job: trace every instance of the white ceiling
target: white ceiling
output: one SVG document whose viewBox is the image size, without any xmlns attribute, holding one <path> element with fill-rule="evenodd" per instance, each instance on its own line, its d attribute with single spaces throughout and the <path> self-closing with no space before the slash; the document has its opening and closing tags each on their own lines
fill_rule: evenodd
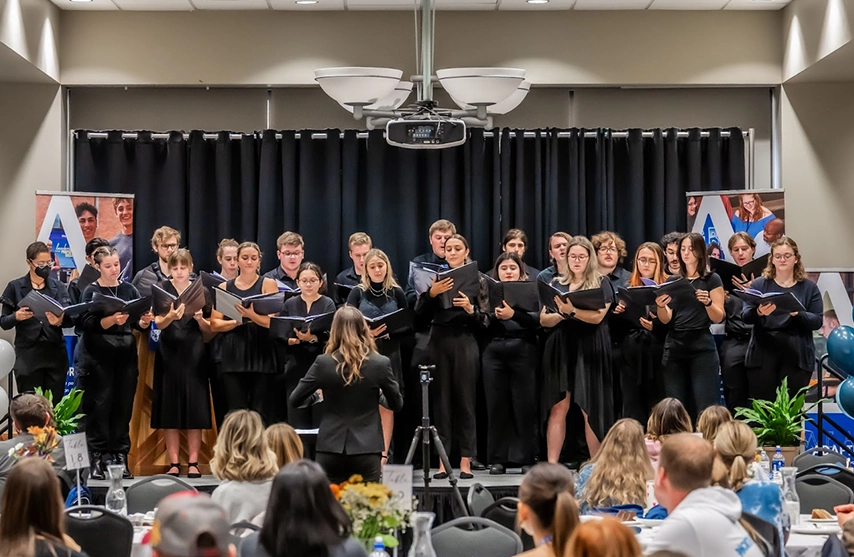
<svg viewBox="0 0 854 557">
<path fill-rule="evenodd" d="M 162 11 L 229 10 L 349 11 L 376 10 L 412 10 L 415 0 L 319 0 L 313 5 L 300 5 L 294 0 L 93 0 L 89 2 L 73 2 L 69 0 L 52 0 L 59 8 L 67 10 L 107 10 Z M 779 10 L 793 0 L 551 0 L 546 4 L 530 4 L 525 0 L 436 0 L 436 7 L 441 10 L 536 11 L 561 10 Z"/>
</svg>

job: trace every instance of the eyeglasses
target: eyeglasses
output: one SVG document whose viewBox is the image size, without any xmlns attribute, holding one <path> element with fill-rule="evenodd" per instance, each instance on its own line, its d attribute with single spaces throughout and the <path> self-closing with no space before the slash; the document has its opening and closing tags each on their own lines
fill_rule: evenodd
<svg viewBox="0 0 854 557">
<path fill-rule="evenodd" d="M 600 253 L 615 253 L 618 251 L 616 247 L 600 247 L 598 251 Z"/>
<path fill-rule="evenodd" d="M 298 282 L 302 284 L 309 284 L 311 285 L 316 284 L 320 282 L 319 279 L 315 278 L 312 278 L 308 279 L 300 279 Z"/>
<path fill-rule="evenodd" d="M 781 254 L 774 254 L 773 259 L 776 261 L 783 261 L 783 260 L 787 261 L 791 259 L 796 256 L 792 253 L 785 253 Z"/>
<path fill-rule="evenodd" d="M 303 255 L 302 251 L 298 252 L 280 252 L 280 253 L 282 257 L 293 258 L 299 257 Z"/>
<path fill-rule="evenodd" d="M 640 258 L 637 261 L 639 265 L 646 265 L 655 264 L 658 262 L 654 259 Z"/>
<path fill-rule="evenodd" d="M 567 257 L 569 260 L 576 261 L 583 261 L 588 259 L 590 257 L 587 255 L 570 255 Z"/>
<path fill-rule="evenodd" d="M 46 268 L 50 268 L 52 267 L 52 263 L 50 262 L 36 263 L 34 261 L 30 260 L 33 265 L 37 268 L 43 269 Z"/>
<path fill-rule="evenodd" d="M 174 250 L 178 248 L 178 244 L 176 243 L 170 243 L 168 244 L 160 244 L 160 247 L 164 248 L 168 250 Z"/>
</svg>

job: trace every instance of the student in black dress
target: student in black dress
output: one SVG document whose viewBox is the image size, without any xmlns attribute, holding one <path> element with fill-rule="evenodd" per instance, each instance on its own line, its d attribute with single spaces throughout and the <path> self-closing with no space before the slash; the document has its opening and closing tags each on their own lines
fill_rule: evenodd
<svg viewBox="0 0 854 557">
<path fill-rule="evenodd" d="M 666 327 L 660 323 L 651 306 L 647 307 L 644 317 L 636 317 L 636 312 L 626 313 L 626 303 L 621 300 L 614 309 L 614 320 L 622 320 L 627 328 L 620 352 L 621 361 L 618 369 L 622 395 L 622 414 L 624 418 L 631 418 L 645 424 L 653 407 L 664 398 L 664 390 L 661 364 Z M 645 280 L 660 284 L 665 282 L 667 277 L 665 255 L 659 244 L 654 242 L 645 242 L 638 247 L 634 259 L 633 269 L 626 286 L 631 287 L 643 286 Z M 631 320 L 626 319 L 631 314 Z"/>
<path fill-rule="evenodd" d="M 70 305 L 71 301 L 64 284 L 50 277 L 51 265 L 50 251 L 44 242 L 34 242 L 27 247 L 26 258 L 29 271 L 25 276 L 9 282 L 2 296 L 2 314 L 0 326 L 4 330 L 16 329 L 14 344 L 16 359 L 13 370 L 18 392 L 32 392 L 37 386 L 52 393 L 54 403 L 58 402 L 63 395 L 66 377 L 69 365 L 65 342 L 62 331 L 63 322 L 67 321 L 64 315 L 56 316 L 48 311 L 43 315 L 34 315 L 28 306 L 17 307 L 30 291 L 35 290 L 54 299 L 64 306 Z"/>
<path fill-rule="evenodd" d="M 576 309 L 571 302 L 564 302 L 556 295 L 555 300 L 558 310 L 557 319 L 564 319 L 568 324 L 560 336 L 556 337 L 559 353 L 558 361 L 552 361 L 545 371 L 544 384 L 544 408 L 550 408 L 547 433 L 548 462 L 558 462 L 566 434 L 566 418 L 571 402 L 578 404 L 584 415 L 586 440 L 591 457 L 598 453 L 599 441 L 615 422 L 608 315 L 615 296 L 611 282 L 598 273 L 598 263 L 593 245 L 587 238 L 576 236 L 568 244 L 566 253 L 567 271 L 557 279 L 559 283 L 570 291 L 602 288 L 606 306 L 598 310 Z M 546 326 L 553 316 L 542 312 L 541 322 Z"/>
<path fill-rule="evenodd" d="M 476 388 L 480 365 L 479 347 L 475 334 L 485 328 L 488 318 L 488 303 L 485 285 L 481 284 L 479 299 L 472 300 L 460 291 L 454 298 L 452 309 L 441 309 L 437 302 L 438 295 L 454 290 L 453 279 L 447 278 L 439 281 L 434 280 L 430 288 L 419 297 L 415 309 L 416 313 L 431 312 L 432 322 L 429 337 L 430 356 L 436 367 L 433 382 L 434 391 L 433 402 L 436 426 L 443 444 L 448 454 L 453 452 L 452 439 L 458 448 L 461 458 L 459 478 L 464 479 L 471 478 L 471 459 L 476 455 Z M 462 235 L 454 234 L 444 243 L 445 257 L 451 270 L 469 262 L 469 249 L 467 241 Z M 448 476 L 441 462 L 440 470 L 433 478 L 442 479 Z"/>
<path fill-rule="evenodd" d="M 362 278 L 365 274 L 365 265 L 366 255 L 372 247 L 372 240 L 365 232 L 356 232 L 351 235 L 348 241 L 349 255 L 354 265 L 340 272 L 336 277 L 331 294 L 337 308 L 346 303 L 350 292 L 362 282 Z"/>
<path fill-rule="evenodd" d="M 731 410 L 740 407 L 745 407 L 749 405 L 747 372 L 745 362 L 752 326 L 746 323 L 742 317 L 744 303 L 741 299 L 726 292 L 725 303 L 725 337 L 718 348 L 721 364 L 721 376 L 726 404 Z M 737 232 L 729 239 L 728 248 L 735 265 L 743 266 L 754 259 L 756 241 L 747 232 Z M 755 276 L 732 278 L 738 288 L 750 288 Z"/>
<path fill-rule="evenodd" d="M 365 272 L 361 275 L 361 284 L 352 290 L 347 300 L 347 305 L 355 307 L 367 318 L 377 318 L 408 307 L 404 292 L 396 281 L 387 255 L 379 249 L 371 249 L 364 257 Z M 411 333 L 410 329 L 390 331 L 383 325 L 369 330 L 375 340 L 378 352 L 389 358 L 398 385 L 403 393 L 403 385 L 400 338 Z M 380 405 L 384 442 L 383 465 L 388 462 L 389 452 L 394 426 L 394 412 Z"/>
<path fill-rule="evenodd" d="M 784 378 L 788 378 L 788 389 L 791 396 L 808 384 L 815 365 L 815 350 L 811 334 L 822 327 L 823 305 L 821 294 L 816 284 L 807 278 L 796 241 L 788 237 L 784 237 L 771 244 L 771 256 L 762 277 L 753 280 L 750 288 L 763 292 L 791 292 L 806 310 L 790 313 L 776 312 L 776 304 L 762 304 L 757 307 L 746 305 L 743 311 L 744 321 L 753 326 L 746 357 L 748 384 L 748 398 L 774 400 L 775 391 Z"/>
<path fill-rule="evenodd" d="M 401 410 L 403 402 L 389 359 L 377 352 L 373 336 L 359 310 L 350 306 L 342 308 L 336 313 L 324 353 L 318 356 L 289 398 L 290 404 L 296 408 L 320 389 L 328 405 L 320 422 L 317 446 L 317 462 L 322 465 L 332 483 L 346 481 L 352 474 L 359 474 L 367 481 L 379 481 L 381 473 L 381 455 L 384 445 L 381 422 L 377 402 L 393 411 Z"/>
<path fill-rule="evenodd" d="M 225 391 L 222 374 L 220 370 L 222 362 L 222 336 L 211 332 L 212 338 L 207 344 L 212 364 L 210 372 L 210 387 L 214 410 L 214 417 L 218 429 L 220 427 L 228 410 L 228 401 Z M 234 239 L 226 238 L 221 240 L 217 247 L 216 258 L 220 267 L 219 275 L 227 281 L 236 279 L 239 273 L 237 252 L 239 245 Z"/>
<path fill-rule="evenodd" d="M 301 235 L 290 231 L 286 231 L 277 238 L 277 250 L 276 254 L 280 264 L 275 268 L 264 274 L 264 278 L 268 278 L 275 279 L 293 290 L 298 289 L 297 278 L 297 273 L 304 259 L 304 241 Z"/>
<path fill-rule="evenodd" d="M 716 344 L 709 328 L 712 323 L 721 323 L 724 318 L 724 291 L 720 277 L 715 273 L 707 271 L 706 247 L 703 237 L 697 233 L 688 233 L 681 238 L 679 252 L 680 276 L 671 276 L 668 281 L 683 277 L 690 281 L 695 290 L 695 297 L 680 303 L 671 304 L 671 296 L 664 294 L 656 298 L 657 316 L 662 323 L 669 326 L 664 348 L 662 363 L 666 397 L 676 398 L 685 405 L 690 415 L 697 417 L 707 407 L 718 403 L 720 398 L 719 361 Z"/>
<path fill-rule="evenodd" d="M 302 409 L 291 403 L 291 396 L 319 354 L 323 352 L 329 334 L 329 330 L 313 330 L 309 328 L 305 333 L 295 329 L 295 337 L 288 339 L 288 357 L 285 374 L 285 383 L 287 404 L 287 422 L 296 429 L 317 427 L 320 420 L 320 409 L 315 405 Z M 303 317 L 327 314 L 335 311 L 335 304 L 332 299 L 322 294 L 325 289 L 322 269 L 312 262 L 303 262 L 297 273 L 297 281 L 301 294 L 286 300 L 282 316 Z"/>
<path fill-rule="evenodd" d="M 536 333 L 539 323 L 538 312 L 527 312 L 514 309 L 504 302 L 502 306 L 496 308 L 490 317 L 488 329 L 489 341 L 482 355 L 483 378 L 488 416 L 487 455 L 491 475 L 504 474 L 508 465 L 517 464 L 527 468 L 534 464 L 536 449 L 537 434 L 536 374 L 539 362 L 539 354 Z M 501 282 L 525 281 L 524 264 L 516 253 L 509 251 L 503 253 L 497 258 L 493 271 L 494 276 Z"/>
<path fill-rule="evenodd" d="M 129 424 L 132 412 L 138 376 L 137 344 L 132 330 L 147 330 L 152 320 L 150 311 L 131 324 L 128 313 L 117 313 L 105 316 L 94 312 L 86 312 L 78 318 L 78 327 L 83 332 L 78 348 L 75 365 L 83 395 L 81 406 L 90 454 L 90 477 L 103 480 L 106 466 L 114 463 L 124 466 L 124 478 L 132 478 L 126 457 L 130 449 Z M 90 302 L 96 293 L 129 301 L 139 298 L 139 293 L 133 285 L 118 279 L 122 271 L 118 251 L 112 247 L 101 247 L 92 255 L 101 277 L 83 292 L 82 302 Z"/>
<path fill-rule="evenodd" d="M 516 254 L 522 261 L 528 245 L 528 238 L 524 231 L 515 228 L 507 231 L 502 243 L 502 252 L 505 253 L 511 252 Z M 523 263 L 523 275 L 528 277 L 525 280 L 535 281 L 540 271 L 527 263 Z"/>
<path fill-rule="evenodd" d="M 142 295 L 150 295 L 151 285 L 162 282 L 169 279 L 169 272 L 168 261 L 171 255 L 179 247 L 181 239 L 180 232 L 168 226 L 162 226 L 154 231 L 150 242 L 152 250 L 159 257 L 156 261 L 137 272 L 133 279 L 133 284 Z"/>
<path fill-rule="evenodd" d="M 85 248 L 85 256 L 86 264 L 83 272 L 73 278 L 68 285 L 68 293 L 72 304 L 76 304 L 80 302 L 83 291 L 89 284 L 80 284 L 80 280 L 83 275 L 95 277 L 96 279 L 99 274 L 93 267 L 92 255 L 97 248 L 102 247 L 109 247 L 109 242 L 105 239 L 99 237 L 95 237 L 87 242 Z"/>
<path fill-rule="evenodd" d="M 679 275 L 681 271 L 680 272 L 679 256 L 680 244 L 683 233 L 677 232 L 671 232 L 664 235 L 660 242 L 662 248 L 665 252 L 667 263 L 666 271 L 668 275 Z"/>
<path fill-rule="evenodd" d="M 275 355 L 272 342 L 269 335 L 270 316 L 257 314 L 250 303 L 249 309 L 235 303 L 236 308 L 243 316 L 243 320 L 239 322 L 226 317 L 214 308 L 211 314 L 210 323 L 212 332 L 219 333 L 222 362 L 220 368 L 228 404 L 228 410 L 246 409 L 258 412 L 268 422 L 271 412 L 269 407 L 271 379 L 277 370 Z M 243 298 L 264 293 L 274 293 L 278 291 L 275 280 L 258 276 L 261 259 L 261 250 L 254 242 L 242 242 L 237 249 L 239 272 L 237 278 L 221 283 L 218 287 Z"/>
<path fill-rule="evenodd" d="M 151 424 L 152 429 L 165 429 L 165 441 L 170 460 L 169 475 L 178 476 L 180 472 L 179 448 L 181 430 L 185 430 L 188 446 L 188 478 L 199 478 L 198 455 L 201 442 L 202 430 L 211 428 L 211 411 L 208 378 L 211 365 L 205 345 L 205 336 L 211 336 L 209 319 L 212 305 L 208 291 L 205 290 L 207 304 L 187 321 L 182 323 L 186 309 L 183 303 L 176 308 L 172 306 L 166 315 L 155 317 L 155 322 L 161 332 L 154 364 L 153 389 Z M 170 257 L 168 263 L 172 279 L 160 283 L 160 288 L 177 297 L 190 286 L 190 277 L 193 271 L 193 261 L 190 252 L 185 249 L 177 249 Z"/>
</svg>

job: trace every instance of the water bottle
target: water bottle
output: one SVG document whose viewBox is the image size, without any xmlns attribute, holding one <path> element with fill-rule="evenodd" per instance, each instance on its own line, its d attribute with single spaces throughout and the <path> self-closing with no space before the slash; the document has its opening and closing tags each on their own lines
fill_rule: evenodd
<svg viewBox="0 0 854 557">
<path fill-rule="evenodd" d="M 771 465 L 770 460 L 767 453 L 764 449 L 760 449 L 761 451 L 760 461 L 759 463 L 765 478 L 766 479 L 771 479 Z"/>
<path fill-rule="evenodd" d="M 777 445 L 775 453 L 772 459 L 771 465 L 772 471 L 772 480 L 779 485 L 782 485 L 783 482 L 782 477 L 781 470 L 785 465 L 785 460 L 782 453 L 780 446 Z"/>
<path fill-rule="evenodd" d="M 377 536 L 374 541 L 373 551 L 370 553 L 369 557 L 390 557 L 388 553 L 385 550 L 384 544 L 382 536 Z"/>
</svg>

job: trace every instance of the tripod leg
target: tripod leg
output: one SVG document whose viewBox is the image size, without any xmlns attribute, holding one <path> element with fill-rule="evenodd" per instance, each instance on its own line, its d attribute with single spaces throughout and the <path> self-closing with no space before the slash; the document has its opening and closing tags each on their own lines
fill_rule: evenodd
<svg viewBox="0 0 854 557">
<path fill-rule="evenodd" d="M 422 437 L 422 426 L 417 426 L 415 432 L 408 451 L 404 464 L 408 465 L 412 464 L 414 457 L 418 444 Z"/>
<path fill-rule="evenodd" d="M 463 516 L 469 516 L 468 509 L 457 484 L 458 480 L 454 472 L 445 449 L 439 437 L 438 432 L 435 426 L 430 426 L 430 430 L 433 442 L 435 446 L 441 462 L 443 463 L 445 470 L 448 474 L 448 478 L 458 504 Z"/>
</svg>

